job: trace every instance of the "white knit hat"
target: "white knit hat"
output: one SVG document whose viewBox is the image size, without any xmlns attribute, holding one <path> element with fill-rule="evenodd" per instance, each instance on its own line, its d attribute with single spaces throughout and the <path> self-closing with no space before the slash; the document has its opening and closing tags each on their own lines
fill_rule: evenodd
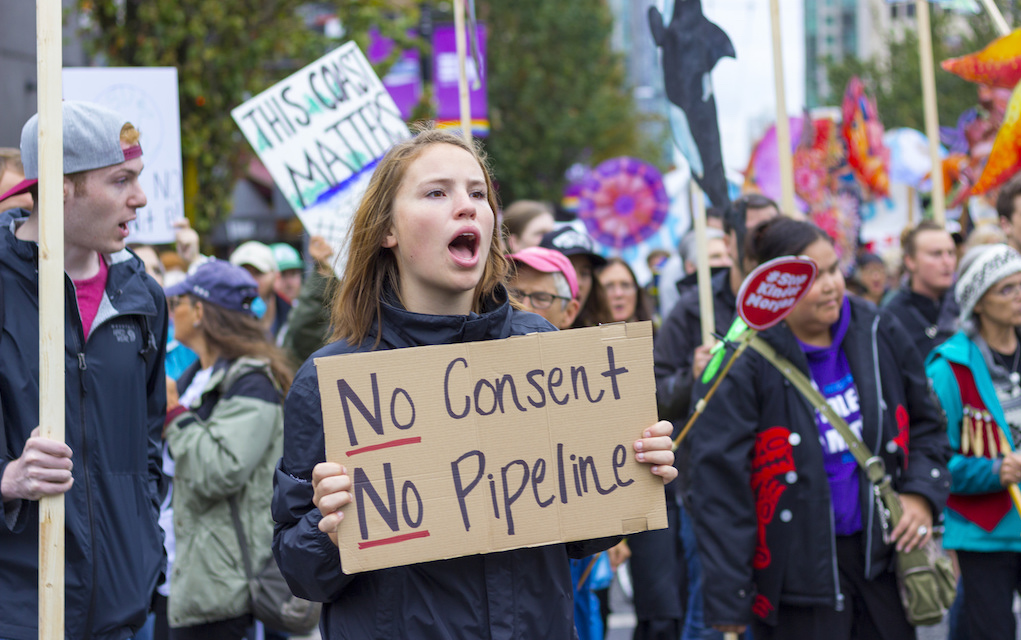
<svg viewBox="0 0 1021 640">
<path fill-rule="evenodd" d="M 975 305 L 990 288 L 1005 277 L 1021 272 L 1021 254 L 1005 244 L 995 244 L 993 245 L 980 245 L 969 250 L 961 260 L 959 277 L 955 287 L 955 298 L 960 308 L 959 323 L 963 324 L 971 318 Z"/>
</svg>

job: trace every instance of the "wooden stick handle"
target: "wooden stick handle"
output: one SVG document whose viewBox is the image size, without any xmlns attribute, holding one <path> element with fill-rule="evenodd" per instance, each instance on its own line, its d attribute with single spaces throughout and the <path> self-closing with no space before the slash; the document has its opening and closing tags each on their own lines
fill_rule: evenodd
<svg viewBox="0 0 1021 640">
<path fill-rule="evenodd" d="M 934 222 L 941 225 L 945 224 L 945 202 L 942 166 L 939 156 L 939 127 L 935 83 L 935 76 L 930 24 L 928 0 L 915 0 L 921 65 L 921 75 L 925 126 L 928 139 L 932 168 L 931 175 L 932 183 L 931 202 Z"/>
<path fill-rule="evenodd" d="M 702 344 L 711 347 L 715 342 L 713 335 L 715 331 L 715 327 L 711 275 L 709 264 L 706 231 L 706 212 L 704 195 L 693 178 L 690 183 L 692 198 L 694 231 L 696 235 L 696 268 L 700 310 Z"/>
<path fill-rule="evenodd" d="M 795 195 L 793 173 L 793 160 L 790 130 L 785 98 L 785 90 L 779 5 L 779 0 L 770 0 L 770 5 L 772 28 L 774 72 L 776 100 L 776 135 L 781 181 L 782 196 L 781 201 L 782 213 L 789 216 L 796 215 Z"/>
<path fill-rule="evenodd" d="M 704 397 L 698 400 L 695 410 L 687 422 L 673 442 L 673 451 L 676 451 L 694 424 L 703 412 L 707 403 L 714 394 L 722 381 L 726 376 L 733 364 L 749 345 L 756 332 L 749 329 L 741 336 L 738 346 Z"/>
<path fill-rule="evenodd" d="M 454 0 L 454 11 L 456 38 L 456 46 L 459 68 L 459 78 L 458 82 L 459 96 L 459 107 L 462 131 L 466 141 L 472 143 L 472 134 L 470 96 L 467 74 L 467 37 L 465 23 L 465 7 L 464 0 Z"/>
<path fill-rule="evenodd" d="M 39 381 L 40 432 L 43 437 L 64 442 L 64 318 L 63 161 L 61 86 L 62 60 L 62 8 L 60 0 L 37 0 L 37 28 L 39 191 L 39 274 L 40 356 Z M 65 522 L 64 495 L 41 498 L 39 509 L 39 639 L 62 640 L 64 636 L 64 528 Z"/>
<path fill-rule="evenodd" d="M 999 34 L 1003 36 L 1010 34 L 1010 29 L 1002 14 L 992 0 L 981 0 L 983 5 L 993 22 Z"/>
<path fill-rule="evenodd" d="M 1021 515 L 1021 490 L 1017 484 L 1010 484 L 1008 487 L 1008 492 L 1012 500 L 1014 506 L 1019 515 Z"/>
<path fill-rule="evenodd" d="M 576 587 L 576 591 L 580 592 L 586 580 L 587 580 L 599 558 L 600 553 L 593 556 L 583 572 L 580 577 L 578 583 Z"/>
</svg>

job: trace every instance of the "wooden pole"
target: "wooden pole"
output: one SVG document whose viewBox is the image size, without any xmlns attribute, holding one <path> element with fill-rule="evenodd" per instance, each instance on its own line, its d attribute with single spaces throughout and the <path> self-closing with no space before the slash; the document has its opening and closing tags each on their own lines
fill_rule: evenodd
<svg viewBox="0 0 1021 640">
<path fill-rule="evenodd" d="M 781 180 L 782 197 L 781 204 L 782 213 L 789 216 L 796 215 L 791 138 L 785 98 L 785 90 L 779 5 L 779 0 L 770 0 L 770 5 L 772 28 L 774 72 L 776 100 L 776 134 Z"/>
<path fill-rule="evenodd" d="M 992 0 L 981 0 L 986 11 L 990 16 L 998 32 L 1002 37 L 1010 33 L 1010 29 L 1002 14 Z"/>
<path fill-rule="evenodd" d="M 912 228 L 915 224 L 914 220 L 915 216 L 915 203 L 916 193 L 914 188 L 909 185 L 906 187 L 907 191 L 907 226 Z"/>
<path fill-rule="evenodd" d="M 929 145 L 932 168 L 931 174 L 932 188 L 931 196 L 933 219 L 939 225 L 945 225 L 945 204 L 942 166 L 939 156 L 939 126 L 936 97 L 934 64 L 932 47 L 928 0 L 915 0 L 919 42 L 925 124 Z"/>
<path fill-rule="evenodd" d="M 704 196 L 695 180 L 691 178 L 690 185 L 694 231 L 696 236 L 696 269 L 699 298 L 701 325 L 702 344 L 708 347 L 713 346 L 714 342 L 713 334 L 715 330 L 711 275 L 708 257 L 706 230 L 706 212 Z"/>
<path fill-rule="evenodd" d="M 737 358 L 741 356 L 757 333 L 755 330 L 747 329 L 737 342 L 737 347 L 716 378 L 713 384 L 704 396 L 697 401 L 694 411 L 678 435 L 673 441 L 672 448 L 675 452 L 697 420 L 703 413 L 708 402 L 715 393 L 720 384 Z"/>
<path fill-rule="evenodd" d="M 62 6 L 60 0 L 37 0 L 38 145 L 39 165 L 39 287 L 40 345 L 39 385 L 40 431 L 43 437 L 60 441 L 65 440 L 64 391 L 64 268 L 62 98 Z M 64 636 L 64 495 L 42 497 L 39 509 L 39 638 L 45 640 L 62 640 Z"/>
<path fill-rule="evenodd" d="M 464 0 L 454 0 L 454 9 L 456 40 L 456 45 L 459 67 L 459 107 L 462 131 L 466 141 L 472 143 L 471 110 L 466 58 L 467 54 L 467 38 L 465 22 L 465 7 Z"/>
</svg>

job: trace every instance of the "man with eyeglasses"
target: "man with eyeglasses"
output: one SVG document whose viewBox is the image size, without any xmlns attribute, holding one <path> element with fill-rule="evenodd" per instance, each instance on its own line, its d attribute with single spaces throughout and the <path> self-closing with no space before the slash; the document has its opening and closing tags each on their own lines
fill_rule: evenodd
<svg viewBox="0 0 1021 640">
<path fill-rule="evenodd" d="M 507 256 L 515 267 L 508 287 L 511 298 L 522 304 L 525 309 L 542 316 L 561 331 L 570 328 L 579 311 L 577 275 L 569 259 L 559 252 L 539 247 L 531 247 Z"/>
</svg>

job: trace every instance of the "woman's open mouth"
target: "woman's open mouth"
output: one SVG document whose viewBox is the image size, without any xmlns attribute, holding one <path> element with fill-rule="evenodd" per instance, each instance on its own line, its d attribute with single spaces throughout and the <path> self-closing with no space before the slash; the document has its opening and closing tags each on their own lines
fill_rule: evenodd
<svg viewBox="0 0 1021 640">
<path fill-rule="evenodd" d="M 449 243 L 448 249 L 457 263 L 467 266 L 472 266 L 477 260 L 480 240 L 477 234 L 469 231 L 460 233 Z"/>
</svg>

